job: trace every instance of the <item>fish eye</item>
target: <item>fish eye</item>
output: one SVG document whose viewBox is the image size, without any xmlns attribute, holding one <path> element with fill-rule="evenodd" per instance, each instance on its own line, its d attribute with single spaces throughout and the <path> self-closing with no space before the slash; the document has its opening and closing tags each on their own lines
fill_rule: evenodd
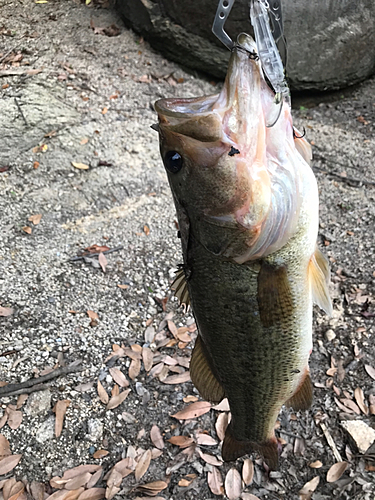
<svg viewBox="0 0 375 500">
<path fill-rule="evenodd" d="M 181 155 L 178 152 L 174 151 L 170 151 L 166 153 L 164 160 L 165 167 L 169 172 L 174 174 L 180 171 L 183 165 L 183 159 Z"/>
</svg>

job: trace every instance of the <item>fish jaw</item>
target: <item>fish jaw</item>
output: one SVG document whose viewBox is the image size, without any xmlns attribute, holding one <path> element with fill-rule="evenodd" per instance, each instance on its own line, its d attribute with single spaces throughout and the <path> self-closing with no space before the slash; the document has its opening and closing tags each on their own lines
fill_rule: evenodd
<svg viewBox="0 0 375 500">
<path fill-rule="evenodd" d="M 190 221 L 190 229 L 206 249 L 240 264 L 267 256 L 284 246 L 297 230 L 299 210 L 301 199 L 301 180 L 308 165 L 294 146 L 293 129 L 289 106 L 285 102 L 282 109 L 274 101 L 274 94 L 266 83 L 256 53 L 255 43 L 250 36 L 242 34 L 232 54 L 226 79 L 221 93 L 205 97 L 161 99 L 154 104 L 159 116 L 160 149 L 176 205 L 184 206 Z M 165 156 L 170 152 L 176 152 L 182 157 L 183 167 L 177 174 L 169 172 Z M 267 125 L 280 112 L 280 117 L 273 127 L 267 129 Z"/>
</svg>

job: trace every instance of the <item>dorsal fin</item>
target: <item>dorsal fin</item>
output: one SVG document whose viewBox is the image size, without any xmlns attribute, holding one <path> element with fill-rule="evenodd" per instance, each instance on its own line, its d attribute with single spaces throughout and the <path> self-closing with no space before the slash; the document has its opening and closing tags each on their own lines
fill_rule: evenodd
<svg viewBox="0 0 375 500">
<path fill-rule="evenodd" d="M 333 308 L 329 292 L 330 273 L 328 260 L 316 246 L 316 250 L 310 260 L 309 267 L 309 276 L 312 292 L 314 302 L 329 315 L 332 315 Z"/>
<path fill-rule="evenodd" d="M 183 305 L 187 310 L 190 304 L 190 299 L 187 284 L 185 272 L 182 266 L 176 273 L 176 277 L 171 286 L 171 289 L 175 291 L 174 295 L 179 299 L 181 305 Z"/>
</svg>

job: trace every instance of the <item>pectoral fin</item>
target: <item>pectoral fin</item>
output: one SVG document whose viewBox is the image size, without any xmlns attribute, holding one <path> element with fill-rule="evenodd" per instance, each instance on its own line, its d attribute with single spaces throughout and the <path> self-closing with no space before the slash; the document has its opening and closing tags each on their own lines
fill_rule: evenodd
<svg viewBox="0 0 375 500">
<path fill-rule="evenodd" d="M 332 305 L 329 293 L 330 274 L 328 261 L 317 247 L 309 263 L 309 275 L 312 291 L 313 301 L 330 316 L 332 313 Z"/>
<path fill-rule="evenodd" d="M 199 335 L 198 335 L 191 358 L 190 365 L 190 371 L 191 379 L 194 385 L 198 390 L 203 399 L 218 404 L 224 397 L 224 389 L 213 373 L 204 344 Z"/>
<path fill-rule="evenodd" d="M 182 267 L 177 271 L 175 279 L 170 287 L 175 291 L 175 296 L 179 299 L 180 305 L 184 305 L 187 309 L 190 304 L 190 299 L 187 284 L 185 273 L 184 269 Z"/>
<path fill-rule="evenodd" d="M 287 407 L 292 407 L 296 411 L 309 409 L 312 403 L 313 394 L 312 389 L 312 385 L 309 372 L 307 371 L 305 376 L 302 382 L 293 395 L 289 400 L 285 403 Z"/>
<path fill-rule="evenodd" d="M 261 443 L 257 443 L 249 441 L 241 441 L 236 439 L 233 435 L 231 424 L 227 428 L 222 448 L 222 457 L 225 462 L 232 461 L 252 452 L 256 452 L 260 453 L 271 470 L 276 470 L 278 467 L 279 452 L 280 446 L 275 436 L 272 437 Z"/>
<path fill-rule="evenodd" d="M 296 132 L 294 136 L 294 143 L 297 150 L 304 159 L 308 164 L 309 165 L 311 164 L 312 156 L 312 150 L 311 146 L 308 142 L 303 136 L 296 128 L 295 130 Z"/>
</svg>

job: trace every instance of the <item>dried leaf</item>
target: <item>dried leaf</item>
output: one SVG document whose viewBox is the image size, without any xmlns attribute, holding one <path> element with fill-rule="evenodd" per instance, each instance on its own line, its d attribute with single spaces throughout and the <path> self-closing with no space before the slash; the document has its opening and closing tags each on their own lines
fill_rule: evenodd
<svg viewBox="0 0 375 500">
<path fill-rule="evenodd" d="M 242 493 L 241 498 L 243 500 L 260 500 L 259 497 L 256 496 L 252 494 L 248 493 Z"/>
<path fill-rule="evenodd" d="M 19 481 L 12 486 L 12 487 L 7 495 L 5 493 L 5 484 L 3 493 L 4 497 L 4 500 L 16 500 L 22 497 L 26 500 L 26 496 L 24 495 L 23 494 L 25 490 L 25 486 L 23 482 Z"/>
<path fill-rule="evenodd" d="M 227 412 L 222 412 L 224 413 L 220 413 L 216 421 L 215 426 L 216 432 L 218 436 L 220 441 L 224 440 L 226 430 L 228 426 L 229 416 Z"/>
<path fill-rule="evenodd" d="M 150 432 L 150 436 L 151 440 L 155 447 L 161 450 L 165 447 L 164 442 L 162 435 L 158 426 L 154 425 L 153 425 Z"/>
<path fill-rule="evenodd" d="M 220 471 L 215 467 L 212 467 L 212 471 L 207 473 L 207 479 L 208 485 L 212 493 L 216 495 L 222 495 L 224 494 L 224 490 L 222 478 Z"/>
<path fill-rule="evenodd" d="M 295 439 L 294 444 L 294 455 L 298 456 L 302 456 L 305 450 L 305 443 L 304 439 L 297 436 Z"/>
<path fill-rule="evenodd" d="M 109 453 L 109 451 L 108 450 L 100 449 L 93 454 L 93 458 L 96 459 L 100 459 L 108 455 Z"/>
<path fill-rule="evenodd" d="M 163 490 L 167 488 L 168 487 L 168 483 L 164 481 L 156 481 L 154 482 L 153 482 L 138 486 L 137 489 L 138 490 L 145 493 L 150 496 L 155 496 Z"/>
<path fill-rule="evenodd" d="M 150 371 L 153 365 L 153 359 L 154 355 L 150 348 L 148 347 L 143 347 L 142 350 L 142 357 L 144 365 L 145 371 L 148 372 Z"/>
<path fill-rule="evenodd" d="M 189 395 L 183 398 L 183 402 L 187 403 L 191 402 L 195 402 L 198 401 L 199 398 L 195 396 L 191 395 Z"/>
<path fill-rule="evenodd" d="M 31 227 L 27 226 L 23 226 L 25 227 L 22 227 L 22 229 L 25 233 L 30 234 L 32 234 L 32 230 Z"/>
<path fill-rule="evenodd" d="M 193 419 L 198 417 L 210 411 L 211 407 L 211 403 L 204 401 L 199 401 L 192 404 L 180 411 L 171 416 L 180 420 Z"/>
<path fill-rule="evenodd" d="M 82 138 L 80 142 L 81 145 L 84 145 L 88 143 L 89 139 L 87 138 Z"/>
<path fill-rule="evenodd" d="M 153 378 L 159 375 L 162 371 L 165 365 L 161 361 L 161 363 L 156 364 L 150 371 L 148 375 L 151 377 L 149 378 Z"/>
<path fill-rule="evenodd" d="M 159 449 L 155 448 L 152 448 L 151 452 L 152 454 L 152 459 L 156 459 L 157 458 L 163 454 L 163 451 Z"/>
<path fill-rule="evenodd" d="M 22 394 L 18 396 L 16 406 L 17 409 L 20 409 L 24 403 L 28 398 L 28 394 Z"/>
<path fill-rule="evenodd" d="M 314 468 L 320 468 L 324 465 L 323 464 L 320 460 L 316 460 L 318 461 L 315 461 L 309 464 L 309 467 L 316 469 Z"/>
<path fill-rule="evenodd" d="M 231 468 L 228 472 L 225 479 L 225 493 L 229 500 L 236 500 L 240 497 L 241 493 L 242 486 L 241 477 L 239 473 L 236 468 Z"/>
<path fill-rule="evenodd" d="M 124 374 L 120 369 L 114 367 L 109 369 L 109 372 L 113 379 L 119 386 L 124 388 L 129 386 L 129 382 Z"/>
<path fill-rule="evenodd" d="M 354 392 L 355 399 L 359 407 L 364 414 L 367 415 L 369 414 L 369 410 L 366 404 L 365 403 L 363 390 L 359 387 L 357 387 Z"/>
<path fill-rule="evenodd" d="M 300 500 L 310 500 L 313 493 L 316 489 L 320 481 L 320 478 L 321 477 L 317 476 L 305 484 L 301 490 L 299 492 Z"/>
<path fill-rule="evenodd" d="M 197 443 L 198 445 L 215 446 L 218 444 L 216 440 L 209 435 L 204 433 L 199 433 L 197 436 Z"/>
<path fill-rule="evenodd" d="M 132 359 L 132 360 L 130 364 L 128 373 L 129 377 L 133 380 L 139 375 L 141 367 L 141 363 L 140 359 Z"/>
<path fill-rule="evenodd" d="M 64 420 L 67 408 L 69 406 L 70 402 L 69 400 L 59 400 L 56 404 L 54 408 L 55 414 L 56 414 L 55 423 L 55 436 L 58 437 L 60 436 L 62 431 L 63 427 Z"/>
<path fill-rule="evenodd" d="M 14 430 L 18 428 L 21 425 L 22 421 L 23 415 L 21 411 L 15 411 L 8 408 L 8 418 L 7 422 L 10 428 Z"/>
<path fill-rule="evenodd" d="M 365 365 L 365 369 L 367 373 L 371 378 L 375 380 L 375 368 L 369 365 Z"/>
<path fill-rule="evenodd" d="M 105 489 L 103 488 L 90 488 L 92 489 L 85 490 L 78 498 L 78 500 L 100 500 L 105 498 Z"/>
<path fill-rule="evenodd" d="M 331 466 L 327 473 L 327 482 L 334 482 L 338 480 L 346 470 L 348 466 L 348 462 L 342 461 L 344 462 L 338 462 Z"/>
<path fill-rule="evenodd" d="M 45 485 L 44 484 L 40 482 L 32 481 L 30 485 L 30 491 L 33 498 L 33 500 L 44 500 L 45 489 Z"/>
<path fill-rule="evenodd" d="M 354 401 L 350 399 L 345 398 L 340 400 L 343 405 L 344 403 L 344 406 L 350 409 L 356 413 L 356 414 L 360 415 L 361 413 L 360 409 L 358 407 Z"/>
<path fill-rule="evenodd" d="M 182 487 L 186 487 L 190 485 L 192 482 L 192 480 L 188 480 L 184 478 L 183 478 L 179 480 L 178 485 L 178 486 Z"/>
<path fill-rule="evenodd" d="M 91 473 L 87 472 L 84 473 L 79 475 L 75 477 L 68 480 L 65 485 L 65 489 L 70 490 L 75 490 L 87 484 L 87 483 L 91 478 Z"/>
<path fill-rule="evenodd" d="M 0 434 L 0 459 L 1 459 L 7 456 L 11 455 L 10 445 L 9 442 L 4 435 Z"/>
<path fill-rule="evenodd" d="M 102 466 L 95 464 L 88 464 L 86 465 L 81 465 L 68 470 L 64 472 L 62 479 L 63 480 L 68 480 L 78 476 L 86 472 L 93 473 L 97 472 L 98 470 L 102 470 Z"/>
<path fill-rule="evenodd" d="M 163 383 L 168 384 L 178 384 L 187 382 L 191 380 L 189 371 L 185 371 L 176 375 L 169 376 L 163 380 Z"/>
<path fill-rule="evenodd" d="M 171 443 L 171 444 L 179 446 L 181 448 L 185 448 L 189 446 L 194 442 L 193 438 L 192 438 L 188 436 L 178 435 L 180 436 L 173 436 L 167 441 Z"/>
<path fill-rule="evenodd" d="M 13 487 L 16 483 L 17 482 L 14 476 L 4 481 L 3 487 L 3 491 L 2 492 L 4 499 L 8 499 L 10 495 L 10 493 Z"/>
<path fill-rule="evenodd" d="M 99 317 L 97 313 L 91 310 L 89 310 L 88 309 L 87 314 L 91 320 L 95 320 L 99 319 Z"/>
<path fill-rule="evenodd" d="M 230 411 L 229 403 L 227 398 L 224 398 L 219 404 L 212 407 L 212 409 L 223 412 L 224 411 Z"/>
<path fill-rule="evenodd" d="M 13 314 L 14 310 L 12 308 L 4 307 L 0 306 L 0 317 L 7 317 Z"/>
<path fill-rule="evenodd" d="M 251 459 L 245 459 L 243 464 L 242 473 L 242 479 L 246 487 L 250 485 L 252 483 L 254 475 L 254 467 L 253 463 Z"/>
<path fill-rule="evenodd" d="M 19 462 L 22 456 L 21 454 L 16 454 L 18 455 L 11 455 L 6 457 L 1 460 L 0 461 L 0 476 L 4 475 L 8 473 L 16 467 L 16 466 Z"/>
<path fill-rule="evenodd" d="M 131 390 L 132 389 L 127 389 L 119 394 L 119 395 L 111 397 L 111 398 L 108 403 L 106 409 L 108 410 L 113 409 L 117 407 L 121 404 L 123 403 L 123 402 L 127 397 Z"/>
<path fill-rule="evenodd" d="M 177 340 L 178 338 L 178 330 L 175 324 L 172 320 L 167 320 L 168 329 Z"/>
<path fill-rule="evenodd" d="M 107 393 L 99 380 L 98 381 L 97 386 L 97 390 L 100 401 L 104 404 L 108 404 L 109 398 L 108 394 Z"/>
<path fill-rule="evenodd" d="M 82 163 L 72 162 L 72 165 L 76 168 L 82 170 L 88 170 L 89 168 L 89 166 L 85 164 Z"/>
<path fill-rule="evenodd" d="M 146 329 L 144 334 L 145 342 L 148 343 L 152 343 L 154 339 L 155 335 L 155 329 L 152 325 L 148 325 Z"/>
<path fill-rule="evenodd" d="M 107 259 L 103 252 L 100 252 L 98 256 L 98 260 L 99 264 L 101 267 L 104 273 L 106 272 L 106 267 L 108 263 Z"/>
<path fill-rule="evenodd" d="M 34 214 L 36 215 L 32 215 L 28 218 L 28 222 L 29 221 L 33 223 L 33 225 L 38 225 L 40 223 L 42 216 L 42 214 Z"/>
<path fill-rule="evenodd" d="M 103 469 L 101 468 L 98 470 L 93 474 L 92 475 L 89 481 L 87 482 L 86 487 L 88 489 L 93 488 L 98 482 L 101 478 L 103 474 Z"/>
<path fill-rule="evenodd" d="M 146 450 L 148 451 L 144 452 L 137 464 L 135 470 L 135 478 L 137 482 L 142 478 L 147 471 L 151 461 L 151 450 Z"/>
<path fill-rule="evenodd" d="M 146 225 L 145 224 L 143 229 L 146 236 L 148 236 L 150 234 L 150 230 L 148 226 Z"/>
<path fill-rule="evenodd" d="M 216 457 L 216 456 L 205 453 L 204 453 L 198 448 L 197 447 L 197 452 L 201 459 L 203 460 L 207 463 L 214 466 L 220 466 L 224 463 Z"/>
</svg>

